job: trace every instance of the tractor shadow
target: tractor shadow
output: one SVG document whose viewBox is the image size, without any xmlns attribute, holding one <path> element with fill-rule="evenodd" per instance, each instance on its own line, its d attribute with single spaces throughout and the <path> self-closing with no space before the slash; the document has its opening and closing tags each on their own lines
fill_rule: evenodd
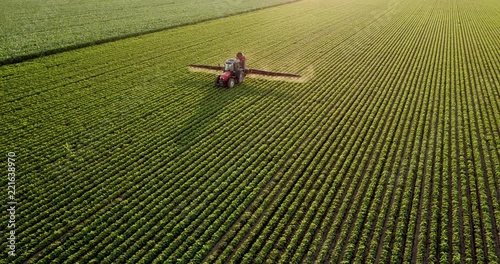
<svg viewBox="0 0 500 264">
<path fill-rule="evenodd" d="M 244 98 L 253 97 L 246 101 L 245 104 L 257 103 L 261 98 L 268 97 L 274 97 L 280 100 L 291 100 L 291 95 L 279 90 L 279 85 L 272 88 L 267 88 L 250 79 L 245 80 L 245 82 L 230 89 L 226 87 L 216 87 L 214 84 L 216 74 L 211 75 L 207 74 L 204 78 L 201 77 L 191 81 L 187 84 L 197 88 L 193 90 L 203 94 L 203 96 L 196 105 L 196 109 L 192 113 L 189 118 L 183 121 L 174 136 L 174 141 L 178 148 L 184 148 L 196 144 L 205 136 L 215 133 L 220 126 L 212 126 L 213 123 L 219 121 L 221 126 L 225 125 L 224 119 L 229 117 L 220 117 L 222 113 L 226 113 L 233 118 L 237 118 L 237 113 L 227 113 L 227 111 L 232 111 L 229 106 L 233 103 L 238 104 L 237 102 Z M 181 83 L 186 86 L 186 81 Z M 239 128 L 229 128 L 230 130 Z M 243 110 L 233 110 L 236 111 L 245 111 Z"/>
</svg>

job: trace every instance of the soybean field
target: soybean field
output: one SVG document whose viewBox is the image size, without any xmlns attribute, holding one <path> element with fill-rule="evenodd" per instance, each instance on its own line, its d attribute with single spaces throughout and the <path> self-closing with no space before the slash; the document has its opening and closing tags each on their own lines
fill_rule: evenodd
<svg viewBox="0 0 500 264">
<path fill-rule="evenodd" d="M 271 6 L 289 3 L 296 0 L 214 0 L 210 1 L 198 0 L 179 1 L 169 0 L 68 0 L 3 0 L 0 12 L 1 21 L 0 26 L 0 65 L 18 62 L 33 58 L 74 49 L 118 40 L 128 37 L 164 30 L 182 25 L 186 25 L 230 15 L 252 11 Z"/>
<path fill-rule="evenodd" d="M 1 223 L 4 236 L 3 257 L 11 263 L 439 263 L 499 263 L 500 259 L 500 2 L 493 0 L 302 0 L 265 8 L 249 7 L 253 11 L 227 14 L 153 32 L 21 60 L 0 66 L 1 107 L 1 143 L 4 177 Z M 301 74 L 300 82 L 281 78 L 250 78 L 232 88 L 214 87 L 215 72 L 191 72 L 188 64 L 219 65 L 239 51 L 245 52 L 248 68 Z M 7 254 L 9 242 L 7 183 L 13 181 L 6 166 L 15 167 L 15 256 Z M 15 152 L 15 163 L 7 165 L 7 155 Z"/>
</svg>

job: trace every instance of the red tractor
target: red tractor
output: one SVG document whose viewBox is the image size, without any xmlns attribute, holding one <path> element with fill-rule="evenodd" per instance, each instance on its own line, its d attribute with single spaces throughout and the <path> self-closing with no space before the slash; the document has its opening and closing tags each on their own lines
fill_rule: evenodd
<svg viewBox="0 0 500 264">
<path fill-rule="evenodd" d="M 243 64 L 240 60 L 236 59 L 229 59 L 224 63 L 223 73 L 217 76 L 215 81 L 215 85 L 223 87 L 224 86 L 231 88 L 235 85 L 243 82 L 246 74 L 244 67 L 243 69 Z"/>
<path fill-rule="evenodd" d="M 221 86 L 231 88 L 235 85 L 243 82 L 247 74 L 252 74 L 270 76 L 276 76 L 296 78 L 300 78 L 300 75 L 286 73 L 274 72 L 246 68 L 246 59 L 242 52 L 237 52 L 237 59 L 229 59 L 225 62 L 224 66 L 196 65 L 189 65 L 190 67 L 214 70 L 223 70 L 223 73 L 217 76 L 215 83 L 216 86 Z"/>
</svg>

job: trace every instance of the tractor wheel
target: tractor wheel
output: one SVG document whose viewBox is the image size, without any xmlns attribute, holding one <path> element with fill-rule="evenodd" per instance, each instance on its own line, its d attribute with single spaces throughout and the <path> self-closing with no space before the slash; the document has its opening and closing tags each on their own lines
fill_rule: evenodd
<svg viewBox="0 0 500 264">
<path fill-rule="evenodd" d="M 214 85 L 215 83 L 215 86 L 219 86 L 219 82 L 220 76 L 219 74 L 216 78 Z"/>
<path fill-rule="evenodd" d="M 233 78 L 229 78 L 228 82 L 227 83 L 227 87 L 229 88 L 233 88 L 235 84 L 235 79 Z"/>
<path fill-rule="evenodd" d="M 245 75 L 243 71 L 238 71 L 236 77 L 237 75 L 237 79 L 238 83 L 242 83 L 244 81 Z"/>
</svg>

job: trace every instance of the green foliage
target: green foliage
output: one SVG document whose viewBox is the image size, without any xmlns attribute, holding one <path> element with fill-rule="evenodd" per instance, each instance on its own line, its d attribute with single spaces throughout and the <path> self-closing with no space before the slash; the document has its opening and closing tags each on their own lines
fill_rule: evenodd
<svg viewBox="0 0 500 264">
<path fill-rule="evenodd" d="M 65 50 L 91 45 L 121 38 L 175 27 L 227 16 L 290 2 L 290 0 L 243 0 L 229 1 L 225 0 L 207 1 L 196 1 L 192 0 L 178 1 L 150 0 L 143 1 L 133 0 L 90 0 L 82 1 L 60 0 L 45 1 L 27 0 L 20 1 L 10 0 L 4 0 L 0 12 L 2 19 L 0 26 L 0 63 Z"/>
<path fill-rule="evenodd" d="M 0 143 L 5 150 L 19 153 L 20 222 L 16 223 L 20 253 L 12 262 L 71 263 L 344 263 L 461 262 L 496 263 L 500 257 L 498 231 L 500 222 L 499 167 L 500 123 L 499 82 L 496 29 L 500 28 L 495 1 L 345 1 L 305 0 L 286 5 L 67 52 L 0 67 L 2 125 Z M 231 89 L 212 87 L 213 74 L 188 72 L 187 65 L 193 63 L 216 65 L 240 50 L 246 53 L 249 67 L 303 74 L 302 82 L 254 77 Z"/>
</svg>

